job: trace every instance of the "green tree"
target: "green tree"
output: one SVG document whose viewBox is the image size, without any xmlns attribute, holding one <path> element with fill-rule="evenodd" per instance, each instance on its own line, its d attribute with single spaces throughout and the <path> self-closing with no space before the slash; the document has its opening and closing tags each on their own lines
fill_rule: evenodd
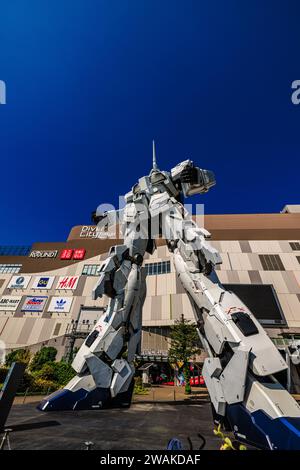
<svg viewBox="0 0 300 470">
<path fill-rule="evenodd" d="M 49 362 L 43 365 L 41 369 L 35 372 L 34 374 L 37 379 L 41 379 L 47 381 L 51 381 L 57 384 L 58 388 L 65 385 L 76 375 L 74 370 L 71 365 L 63 361 L 58 362 Z"/>
<path fill-rule="evenodd" d="M 171 363 L 183 363 L 183 370 L 185 381 L 185 394 L 191 394 L 190 377 L 191 377 L 189 363 L 190 360 L 193 356 L 201 351 L 199 338 L 195 324 L 191 324 L 190 321 L 185 319 L 183 314 L 179 320 L 175 321 L 175 324 L 171 328 L 171 343 L 168 355 Z"/>
<path fill-rule="evenodd" d="M 31 362 L 29 367 L 32 372 L 37 371 L 41 369 L 44 365 L 50 362 L 52 363 L 55 359 L 57 354 L 57 349 L 53 347 L 43 347 L 36 353 L 35 354 Z"/>
<path fill-rule="evenodd" d="M 67 384 L 76 374 L 74 370 L 70 364 L 62 360 L 62 361 L 54 363 L 55 377 L 56 382 L 61 386 L 63 386 Z"/>
<path fill-rule="evenodd" d="M 19 349 L 12 351 L 6 355 L 5 361 L 5 365 L 9 367 L 11 366 L 13 362 L 22 362 L 26 364 L 28 364 L 31 356 L 29 350 L 25 349 Z"/>
</svg>

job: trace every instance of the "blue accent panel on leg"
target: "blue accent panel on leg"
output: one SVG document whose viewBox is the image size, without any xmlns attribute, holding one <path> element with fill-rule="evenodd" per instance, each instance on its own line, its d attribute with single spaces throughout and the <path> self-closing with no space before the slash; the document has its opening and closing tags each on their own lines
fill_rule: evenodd
<svg viewBox="0 0 300 470">
<path fill-rule="evenodd" d="M 41 401 L 41 402 L 37 407 L 39 410 L 44 411 L 69 410 L 73 410 L 75 403 L 86 395 L 87 391 L 83 389 L 81 389 L 75 392 L 70 392 L 72 391 L 66 389 L 62 389 L 55 392 L 50 395 Z"/>
<path fill-rule="evenodd" d="M 236 438 L 247 443 L 262 449 L 293 450 L 300 450 L 300 418 L 285 417 L 273 419 L 262 410 L 251 413 L 245 408 L 243 404 L 237 404 L 233 405 L 229 405 L 227 409 L 227 416 Z"/>
<path fill-rule="evenodd" d="M 300 419 L 298 418 L 280 418 L 283 424 L 289 428 L 292 432 L 300 438 L 300 427 L 299 429 L 300 423 Z M 297 428 L 292 424 L 295 423 L 298 428 Z"/>
<path fill-rule="evenodd" d="M 274 449 L 279 450 L 300 450 L 300 418 L 285 417 L 273 419 L 261 410 L 259 410 L 253 413 L 255 421 L 260 428 L 262 428 L 267 435 L 268 435 Z"/>
<path fill-rule="evenodd" d="M 108 407 L 111 402 L 111 398 L 109 389 L 97 388 L 91 391 L 88 391 L 84 389 L 80 389 L 75 392 L 73 392 L 67 389 L 63 389 L 55 392 L 46 398 L 39 404 L 37 408 L 42 411 L 52 411 L 75 410 L 80 410 L 99 409 Z"/>
<path fill-rule="evenodd" d="M 259 448 L 262 449 L 270 449 L 270 446 L 263 430 L 259 428 L 256 424 L 253 416 L 243 405 L 239 403 L 240 404 L 228 405 L 227 408 L 227 413 L 226 415 L 232 429 L 237 439 Z"/>
<path fill-rule="evenodd" d="M 133 390 L 134 381 L 132 381 L 127 391 L 119 394 L 112 399 L 109 388 L 96 388 L 90 391 L 84 389 L 80 389 L 75 392 L 67 389 L 58 390 L 49 396 L 43 399 L 37 408 L 42 411 L 52 411 L 75 410 L 93 410 L 114 407 L 130 407 Z"/>
<path fill-rule="evenodd" d="M 104 389 L 105 388 L 97 388 L 89 392 L 86 392 L 84 396 L 77 401 L 74 406 L 74 410 L 78 410 L 101 409 L 109 407 L 111 402 L 111 397 L 110 392 L 108 388 Z"/>
</svg>

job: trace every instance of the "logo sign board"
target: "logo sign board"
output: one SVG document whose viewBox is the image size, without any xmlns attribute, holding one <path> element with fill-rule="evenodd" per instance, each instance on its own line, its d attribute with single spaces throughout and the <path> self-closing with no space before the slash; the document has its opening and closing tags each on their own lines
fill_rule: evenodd
<svg viewBox="0 0 300 470">
<path fill-rule="evenodd" d="M 60 255 L 60 259 L 63 260 L 69 260 L 73 259 L 76 260 L 80 260 L 84 258 L 86 251 L 85 249 L 63 249 Z"/>
<path fill-rule="evenodd" d="M 75 290 L 77 286 L 79 278 L 79 276 L 61 276 L 58 281 L 56 288 L 57 289 L 71 290 Z"/>
<path fill-rule="evenodd" d="M 56 250 L 33 250 L 29 255 L 29 257 L 34 258 L 56 258 L 58 251 Z"/>
<path fill-rule="evenodd" d="M 12 296 L 6 295 L 8 296 L 2 296 L 0 300 L 0 311 L 15 311 L 17 308 L 19 304 L 22 297 L 23 296 Z"/>
<path fill-rule="evenodd" d="M 48 310 L 50 312 L 62 312 L 66 313 L 70 312 L 70 309 L 72 304 L 73 298 L 71 297 L 52 297 Z"/>
<path fill-rule="evenodd" d="M 47 296 L 27 296 L 22 306 L 22 311 L 38 312 L 42 312 L 44 308 L 46 302 L 48 298 Z"/>
<path fill-rule="evenodd" d="M 35 277 L 35 278 L 31 287 L 33 289 L 51 289 L 52 286 L 55 278 L 54 276 L 38 276 L 40 277 Z"/>
<path fill-rule="evenodd" d="M 73 251 L 73 249 L 66 249 L 62 250 L 62 251 L 60 255 L 60 259 L 63 260 L 68 260 L 72 259 Z"/>
<path fill-rule="evenodd" d="M 73 255 L 73 259 L 80 260 L 84 258 L 86 250 L 84 249 L 75 249 Z"/>
<path fill-rule="evenodd" d="M 98 228 L 97 226 L 82 226 L 80 234 L 80 238 L 98 238 L 101 236 L 101 232 Z"/>
<path fill-rule="evenodd" d="M 101 238 L 99 239 L 106 238 L 117 238 L 117 231 L 116 226 L 111 227 L 110 229 L 106 230 L 104 228 L 100 228 L 96 226 L 82 226 L 81 229 L 79 236 L 81 238 Z"/>
<path fill-rule="evenodd" d="M 21 275 L 13 275 L 7 287 L 10 289 L 26 289 L 28 285 L 31 278 L 31 276 Z"/>
</svg>

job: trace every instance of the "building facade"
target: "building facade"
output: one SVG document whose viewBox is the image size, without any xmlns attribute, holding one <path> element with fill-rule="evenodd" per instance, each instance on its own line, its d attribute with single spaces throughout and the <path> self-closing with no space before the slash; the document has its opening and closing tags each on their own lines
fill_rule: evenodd
<svg viewBox="0 0 300 470">
<path fill-rule="evenodd" d="M 110 246 L 121 243 L 121 239 L 111 238 L 111 233 L 98 233 L 95 226 L 77 226 L 72 228 L 67 241 L 56 243 L 36 243 L 31 247 L 0 247 L 0 337 L 2 347 L 7 351 L 19 348 L 29 348 L 33 353 L 45 345 L 56 346 L 59 357 L 68 356 L 72 348 L 77 347 L 105 309 L 107 302 L 106 298 L 91 300 L 91 291 L 96 282 L 101 263 L 106 257 Z M 289 205 L 279 214 L 206 215 L 195 219 L 199 225 L 204 226 L 212 235 L 211 242 L 220 252 L 223 262 L 216 271 L 219 281 L 238 294 L 258 318 L 278 347 L 283 350 L 294 340 L 300 338 L 300 205 Z M 170 327 L 183 313 L 185 318 L 193 320 L 193 313 L 187 296 L 177 278 L 172 259 L 164 240 L 157 240 L 157 249 L 153 255 L 147 255 L 144 262 L 147 272 L 147 295 L 143 311 L 142 356 L 147 360 L 164 360 L 168 350 Z"/>
</svg>

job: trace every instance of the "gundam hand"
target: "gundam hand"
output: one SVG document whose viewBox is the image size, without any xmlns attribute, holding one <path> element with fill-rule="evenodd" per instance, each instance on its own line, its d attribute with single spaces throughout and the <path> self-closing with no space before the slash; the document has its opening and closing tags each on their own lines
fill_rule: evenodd
<svg viewBox="0 0 300 470">
<path fill-rule="evenodd" d="M 196 167 L 192 166 L 186 166 L 183 170 L 180 176 L 180 179 L 182 183 L 197 184 L 198 180 L 198 170 Z"/>
</svg>

